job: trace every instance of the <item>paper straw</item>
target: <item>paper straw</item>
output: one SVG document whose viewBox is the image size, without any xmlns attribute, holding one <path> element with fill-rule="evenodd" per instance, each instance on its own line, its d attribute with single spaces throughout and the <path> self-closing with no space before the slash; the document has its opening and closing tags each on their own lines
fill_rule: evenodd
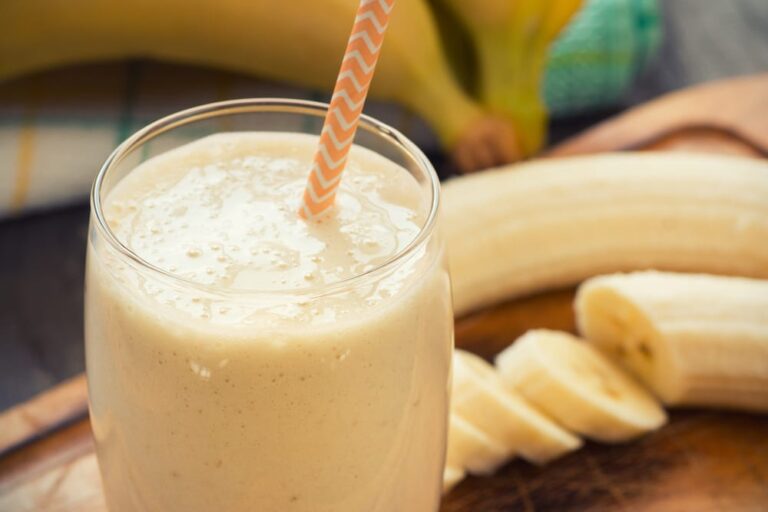
<svg viewBox="0 0 768 512">
<path fill-rule="evenodd" d="M 305 220 L 319 216 L 333 204 L 342 173 L 345 167 L 348 153 L 352 145 L 392 9 L 395 0 L 361 0 L 350 36 L 319 140 L 319 145 L 304 193 L 299 213 Z"/>
</svg>

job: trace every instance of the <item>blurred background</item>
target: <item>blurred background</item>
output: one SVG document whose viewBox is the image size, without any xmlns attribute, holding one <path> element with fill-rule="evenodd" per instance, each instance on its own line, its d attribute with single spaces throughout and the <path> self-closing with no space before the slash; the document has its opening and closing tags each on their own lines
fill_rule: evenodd
<svg viewBox="0 0 768 512">
<path fill-rule="evenodd" d="M 258 10 L 260 0 L 189 1 L 187 17 L 149 20 L 148 1 L 124 1 L 125 13 L 94 12 L 91 19 L 77 9 L 97 9 L 94 1 L 4 0 L 0 4 L 0 190 L 0 411 L 83 371 L 82 292 L 89 184 L 110 152 L 133 131 L 162 116 L 198 104 L 244 97 L 289 97 L 327 101 L 350 22 L 343 18 L 321 27 L 284 27 L 279 16 L 268 20 L 272 34 L 263 34 L 265 14 Z M 707 81 L 768 71 L 768 2 L 764 0 L 552 0 L 539 2 L 540 9 L 518 10 L 506 17 L 472 19 L 457 0 L 399 0 L 405 28 L 390 33 L 366 112 L 403 131 L 427 152 L 442 178 L 537 155 L 569 137 L 627 109 L 670 92 Z M 294 29 L 307 36 L 290 48 L 270 49 L 268 36 L 283 37 Z M 216 34 L 196 29 L 190 15 L 218 28 Z M 237 20 L 252 32 L 227 30 L 226 23 Z M 463 2 L 478 12 L 495 1 Z M 493 119 L 495 129 L 479 130 L 478 120 Z M 521 0 L 508 0 L 506 7 L 526 4 Z M 180 37 L 158 38 L 153 31 Z"/>
</svg>

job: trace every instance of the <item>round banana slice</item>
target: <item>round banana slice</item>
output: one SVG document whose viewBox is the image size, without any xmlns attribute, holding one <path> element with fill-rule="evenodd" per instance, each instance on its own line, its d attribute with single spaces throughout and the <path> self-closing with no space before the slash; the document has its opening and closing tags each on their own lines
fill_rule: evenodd
<svg viewBox="0 0 768 512">
<path fill-rule="evenodd" d="M 497 442 L 473 425 L 456 414 L 451 414 L 450 418 L 446 462 L 446 466 L 461 467 L 473 474 L 480 475 L 486 475 L 494 473 L 497 468 L 513 457 L 511 450 Z"/>
<path fill-rule="evenodd" d="M 547 330 L 531 330 L 497 356 L 496 365 L 504 382 L 567 428 L 592 439 L 607 442 L 624 441 L 660 427 L 666 422 L 666 414 L 654 398 L 628 375 L 592 346 L 567 333 Z"/>
<path fill-rule="evenodd" d="M 465 471 L 461 468 L 446 465 L 444 469 L 443 482 L 443 494 L 447 493 L 465 477 L 466 475 Z"/>
<path fill-rule="evenodd" d="M 698 405 L 768 411 L 768 280 L 647 271 L 602 276 L 588 280 L 580 286 L 575 303 L 579 329 L 590 342 L 613 357 L 642 381 L 665 403 L 672 405 Z"/>
<path fill-rule="evenodd" d="M 553 422 L 529 404 L 516 393 L 505 388 L 504 384 L 494 370 L 492 366 L 477 356 L 461 350 L 456 350 L 454 354 L 452 404 L 452 411 L 505 447 L 509 451 L 520 455 L 530 462 L 542 464 L 582 446 L 582 441 Z"/>
</svg>

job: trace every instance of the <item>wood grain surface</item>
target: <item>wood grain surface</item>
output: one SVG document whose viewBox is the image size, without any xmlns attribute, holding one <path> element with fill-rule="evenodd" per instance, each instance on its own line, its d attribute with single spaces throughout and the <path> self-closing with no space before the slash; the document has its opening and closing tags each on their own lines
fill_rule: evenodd
<svg viewBox="0 0 768 512">
<path fill-rule="evenodd" d="M 613 445 L 587 444 L 584 448 L 540 468 L 516 459 L 491 477 L 465 479 L 444 500 L 442 512 L 500 512 L 504 511 L 565 512 L 573 511 L 759 512 L 768 510 L 768 417 L 729 412 L 689 410 L 672 412 L 669 426 L 628 444 Z M 0 512 L 105 512 L 91 434 L 86 414 L 85 385 L 81 377 L 0 415 Z M 760 157 L 768 132 L 768 75 L 734 81 L 731 94 L 723 92 L 728 84 L 717 84 L 692 91 L 693 100 L 679 92 L 611 120 L 553 150 L 552 154 L 560 155 L 624 149 L 678 149 L 682 147 Z M 528 328 L 543 327 L 573 330 L 572 291 L 564 289 L 503 304 L 456 320 L 457 345 L 490 358 Z M 731 105 L 718 110 L 729 115 L 679 125 L 668 120 L 680 119 L 680 112 L 693 112 L 714 99 Z M 648 123 L 655 123 L 656 130 L 648 129 Z"/>
<path fill-rule="evenodd" d="M 87 411 L 87 399 L 86 380 L 84 374 L 74 377 L 26 402 L 0 413 L 0 456 L 36 438 L 47 434 L 71 421 L 83 418 Z"/>
<path fill-rule="evenodd" d="M 738 78 L 716 81 L 675 92 L 628 110 L 562 143 L 549 152 L 547 156 L 566 156 L 607 151 L 639 149 L 682 150 L 768 157 L 768 73 Z"/>
</svg>

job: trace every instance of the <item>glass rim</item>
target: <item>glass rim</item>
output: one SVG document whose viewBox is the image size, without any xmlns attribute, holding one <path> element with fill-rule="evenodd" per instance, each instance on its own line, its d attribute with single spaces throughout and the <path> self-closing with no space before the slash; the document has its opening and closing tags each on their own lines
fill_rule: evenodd
<svg viewBox="0 0 768 512">
<path fill-rule="evenodd" d="M 141 268 L 178 284 L 218 295 L 235 296 L 291 296 L 300 295 L 323 296 L 352 286 L 387 272 L 427 243 L 435 228 L 440 202 L 440 182 L 435 170 L 423 151 L 398 130 L 365 114 L 361 115 L 359 127 L 372 133 L 403 149 L 426 174 L 431 195 L 428 214 L 416 237 L 405 247 L 382 263 L 362 273 L 331 283 L 291 289 L 247 289 L 227 290 L 195 281 L 173 273 L 147 261 L 117 238 L 105 218 L 101 193 L 105 178 L 111 170 L 116 166 L 133 150 L 157 136 L 181 126 L 199 121 L 228 115 L 269 112 L 312 115 L 323 119 L 329 105 L 323 102 L 282 98 L 248 98 L 209 103 L 176 112 L 148 124 L 134 133 L 114 149 L 101 167 L 91 187 L 90 206 L 97 231 L 119 255 Z"/>
</svg>

